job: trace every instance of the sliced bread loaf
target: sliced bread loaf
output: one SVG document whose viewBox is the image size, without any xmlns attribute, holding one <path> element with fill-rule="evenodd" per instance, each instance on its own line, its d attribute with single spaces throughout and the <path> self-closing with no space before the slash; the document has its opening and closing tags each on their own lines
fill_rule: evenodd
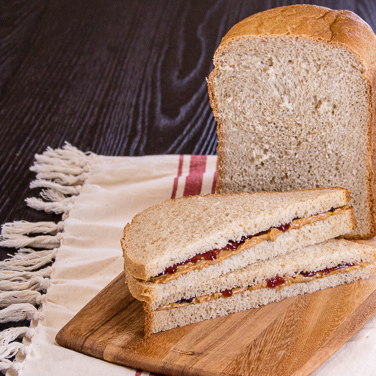
<svg viewBox="0 0 376 376">
<path fill-rule="evenodd" d="M 216 52 L 214 59 L 215 68 L 208 79 L 209 96 L 215 117 L 218 123 L 218 177 L 217 192 L 286 191 L 296 189 L 341 186 L 350 190 L 358 228 L 348 236 L 354 238 L 368 238 L 375 235 L 375 212 L 373 166 L 376 160 L 372 153 L 375 146 L 372 141 L 374 129 L 374 118 L 376 51 L 376 37 L 368 24 L 351 12 L 330 10 L 326 8 L 308 5 L 295 5 L 272 9 L 252 16 L 237 24 L 226 34 Z"/>
</svg>

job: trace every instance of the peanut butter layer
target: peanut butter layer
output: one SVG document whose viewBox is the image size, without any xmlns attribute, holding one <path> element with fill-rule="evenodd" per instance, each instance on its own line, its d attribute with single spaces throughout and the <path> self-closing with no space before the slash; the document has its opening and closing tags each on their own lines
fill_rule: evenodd
<svg viewBox="0 0 376 376">
<path fill-rule="evenodd" d="M 309 282 L 315 279 L 327 277 L 331 275 L 335 275 L 341 273 L 346 273 L 370 265 L 370 263 L 359 263 L 343 268 L 335 270 L 329 273 L 325 273 L 320 271 L 311 276 L 305 276 L 301 274 L 297 274 L 293 276 L 282 276 L 285 282 L 274 288 L 278 291 L 282 289 L 287 286 L 298 283 L 302 283 Z M 157 310 L 167 310 L 175 308 L 180 308 L 189 305 L 193 304 L 197 304 L 220 298 L 225 298 L 222 292 L 217 292 L 212 294 L 203 296 L 196 297 L 190 302 L 173 303 L 157 308 Z M 230 290 L 225 290 L 232 292 L 227 296 L 232 296 L 236 294 L 242 293 L 248 290 L 250 291 L 257 290 L 264 288 L 267 288 L 267 279 L 258 284 L 244 287 L 234 288 Z"/>
<path fill-rule="evenodd" d="M 349 206 L 345 205 L 345 206 L 338 208 L 333 211 L 330 211 L 311 216 L 307 218 L 294 219 L 289 225 L 290 226 L 287 231 L 282 231 L 276 228 L 273 228 L 258 235 L 256 235 L 249 239 L 247 239 L 234 250 L 223 250 L 217 255 L 215 260 L 202 260 L 196 263 L 189 262 L 182 265 L 178 265 L 175 272 L 171 274 L 165 274 L 150 278 L 147 282 L 157 283 L 161 283 L 163 284 L 175 279 L 182 275 L 194 270 L 200 270 L 211 265 L 217 264 L 230 257 L 242 251 L 256 246 L 264 241 L 275 241 L 282 234 L 289 231 L 302 228 L 303 226 L 312 224 L 316 222 L 325 220 L 331 216 L 342 214 L 349 210 Z"/>
</svg>

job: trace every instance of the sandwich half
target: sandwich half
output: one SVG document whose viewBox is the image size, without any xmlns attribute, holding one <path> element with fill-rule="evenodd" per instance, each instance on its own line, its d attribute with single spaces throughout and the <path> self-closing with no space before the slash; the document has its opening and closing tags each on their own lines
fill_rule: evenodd
<svg viewBox="0 0 376 376">
<path fill-rule="evenodd" d="M 356 228 L 352 208 L 346 206 L 350 199 L 348 191 L 340 188 L 330 188 L 278 193 L 248 193 L 196 196 L 191 196 L 167 201 L 149 208 L 135 216 L 130 224 L 125 227 L 122 245 L 126 272 L 131 292 L 137 297 L 139 289 L 148 290 L 151 295 L 160 295 L 160 291 L 168 286 L 173 289 L 183 285 L 216 277 L 244 267 L 255 262 L 291 252 L 300 248 L 346 234 Z M 141 285 L 134 282 L 144 282 Z"/>
<path fill-rule="evenodd" d="M 309 293 L 366 278 L 376 274 L 376 250 L 368 245 L 359 244 L 345 240 L 330 240 L 326 242 L 306 247 L 294 253 L 259 262 L 237 271 L 229 273 L 218 278 L 200 282 L 186 287 L 180 294 L 178 290 L 172 296 L 165 296 L 164 304 L 156 303 L 145 296 L 146 323 L 145 330 L 147 335 L 154 333 L 253 308 L 302 294 Z"/>
<path fill-rule="evenodd" d="M 178 312 L 175 308 L 185 308 L 196 304 L 190 299 L 197 299 L 209 292 L 205 286 L 219 286 L 217 282 L 243 272 L 247 268 L 277 257 L 291 257 L 302 248 L 343 235 L 355 229 L 354 211 L 347 205 L 351 197 L 346 189 L 339 188 L 330 188 L 278 193 L 258 193 L 220 194 L 200 196 L 192 196 L 166 201 L 145 210 L 134 217 L 131 223 L 126 226 L 121 242 L 123 250 L 125 274 L 130 292 L 137 299 L 144 302 L 148 315 L 147 334 L 170 328 L 156 323 L 162 321 L 158 317 L 167 316 L 165 311 Z M 174 326 L 186 325 L 173 318 Z M 222 293 L 221 289 L 209 293 Z M 228 285 L 223 291 L 233 288 Z"/>
</svg>

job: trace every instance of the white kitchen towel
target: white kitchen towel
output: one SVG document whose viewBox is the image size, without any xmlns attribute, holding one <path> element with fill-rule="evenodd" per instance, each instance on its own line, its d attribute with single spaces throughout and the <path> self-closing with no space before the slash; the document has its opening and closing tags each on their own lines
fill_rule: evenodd
<svg viewBox="0 0 376 376">
<path fill-rule="evenodd" d="M 12 328 L 0 334 L 0 367 L 10 375 L 32 376 L 37 375 L 126 375 L 137 376 L 148 373 L 108 363 L 58 346 L 55 341 L 56 334 L 75 314 L 122 271 L 123 263 L 120 241 L 123 228 L 135 214 L 149 206 L 167 199 L 187 195 L 214 192 L 216 180 L 216 156 L 172 155 L 136 157 L 108 157 L 83 153 L 67 144 L 63 149 L 54 150 L 49 149 L 41 155 L 36 155 L 36 163 L 32 168 L 38 175 L 32 187 L 42 188 L 42 199 L 32 197 L 26 201 L 32 208 L 63 214 L 63 220 L 57 224 L 48 222 L 36 223 L 17 222 L 3 226 L 1 244 L 21 248 L 16 257 L 0 264 L 0 273 L 5 282 L 0 287 L 0 302 L 5 301 L 0 312 L 0 323 L 3 316 L 9 316 L 9 321 L 16 321 L 27 318 L 32 320 L 31 328 Z M 316 372 L 314 376 L 329 375 L 376 375 L 376 319 L 373 319 L 337 353 Z M 16 361 L 8 360 L 16 353 Z M 3 310 L 9 311 L 1 317 Z M 24 341 L 14 341 L 18 337 Z M 7 291 L 13 296 L 10 300 Z"/>
</svg>

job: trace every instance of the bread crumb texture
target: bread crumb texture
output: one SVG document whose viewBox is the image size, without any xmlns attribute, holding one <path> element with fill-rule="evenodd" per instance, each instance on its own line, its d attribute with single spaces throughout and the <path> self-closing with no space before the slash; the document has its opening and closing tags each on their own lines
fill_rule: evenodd
<svg viewBox="0 0 376 376">
<path fill-rule="evenodd" d="M 252 248 L 243 251 L 229 258 L 218 264 L 207 267 L 200 270 L 195 270 L 165 284 L 159 284 L 147 282 L 142 282 L 135 279 L 126 271 L 128 286 L 132 295 L 137 299 L 147 302 L 152 310 L 164 305 L 174 302 L 183 298 L 187 299 L 198 294 L 204 294 L 199 290 L 205 286 L 212 285 L 213 288 L 217 289 L 220 280 L 225 276 L 230 277 L 230 275 L 237 275 L 236 271 L 241 270 L 245 270 L 251 264 L 261 265 L 263 261 L 274 258 L 275 260 L 289 258 L 294 259 L 295 252 L 304 247 L 325 241 L 343 234 L 349 232 L 354 229 L 352 212 L 348 211 L 346 213 L 329 217 L 327 220 L 313 223 L 315 224 L 305 226 L 301 229 L 287 232 L 282 235 L 274 242 L 266 241 Z M 313 267 L 312 261 L 317 262 L 316 258 L 317 254 L 311 258 L 307 258 L 307 264 Z M 326 252 L 326 259 L 334 256 L 331 250 Z M 357 247 L 356 243 L 350 244 L 355 244 L 354 251 L 354 257 Z M 229 286 L 221 288 L 226 290 Z M 328 245 L 328 251 L 331 245 Z"/>
<path fill-rule="evenodd" d="M 234 194 L 192 196 L 167 201 L 149 208 L 135 216 L 130 225 L 126 226 L 122 243 L 125 262 L 125 267 L 131 275 L 137 278 L 146 279 L 157 275 L 168 267 L 192 257 L 198 253 L 202 253 L 215 248 L 222 248 L 231 240 L 238 241 L 243 236 L 255 234 L 290 222 L 295 218 L 302 218 L 327 211 L 334 207 L 339 207 L 345 205 L 349 199 L 348 191 L 343 189 L 312 189 L 314 190 L 296 191 L 280 193 L 275 192 L 271 193 L 263 192 L 251 194 L 246 193 Z"/>
<path fill-rule="evenodd" d="M 228 298 L 221 298 L 212 300 L 199 304 L 188 305 L 181 308 L 175 308 L 170 310 L 154 311 L 147 311 L 146 314 L 148 324 L 145 328 L 148 334 L 159 332 L 186 325 L 250 309 L 255 308 L 274 302 L 280 301 L 284 299 L 333 287 L 361 279 L 365 279 L 373 276 L 376 272 L 376 264 L 370 264 L 369 266 L 346 273 L 331 275 L 325 278 L 314 280 L 308 283 L 298 283 L 286 287 L 281 290 L 264 288 L 259 290 L 247 291 Z"/>
<path fill-rule="evenodd" d="M 350 190 L 358 226 L 357 235 L 368 236 L 373 233 L 373 212 L 371 127 L 373 127 L 370 76 L 370 57 L 375 57 L 376 38 L 366 23 L 350 12 L 330 10 L 313 6 L 294 6 L 279 8 L 253 16 L 236 25 L 223 40 L 215 56 L 215 68 L 209 79 L 209 89 L 213 110 L 218 123 L 219 142 L 218 147 L 218 191 L 223 192 L 286 191 L 294 189 L 342 186 Z M 354 28 L 347 36 L 343 35 L 351 24 Z"/>
</svg>

